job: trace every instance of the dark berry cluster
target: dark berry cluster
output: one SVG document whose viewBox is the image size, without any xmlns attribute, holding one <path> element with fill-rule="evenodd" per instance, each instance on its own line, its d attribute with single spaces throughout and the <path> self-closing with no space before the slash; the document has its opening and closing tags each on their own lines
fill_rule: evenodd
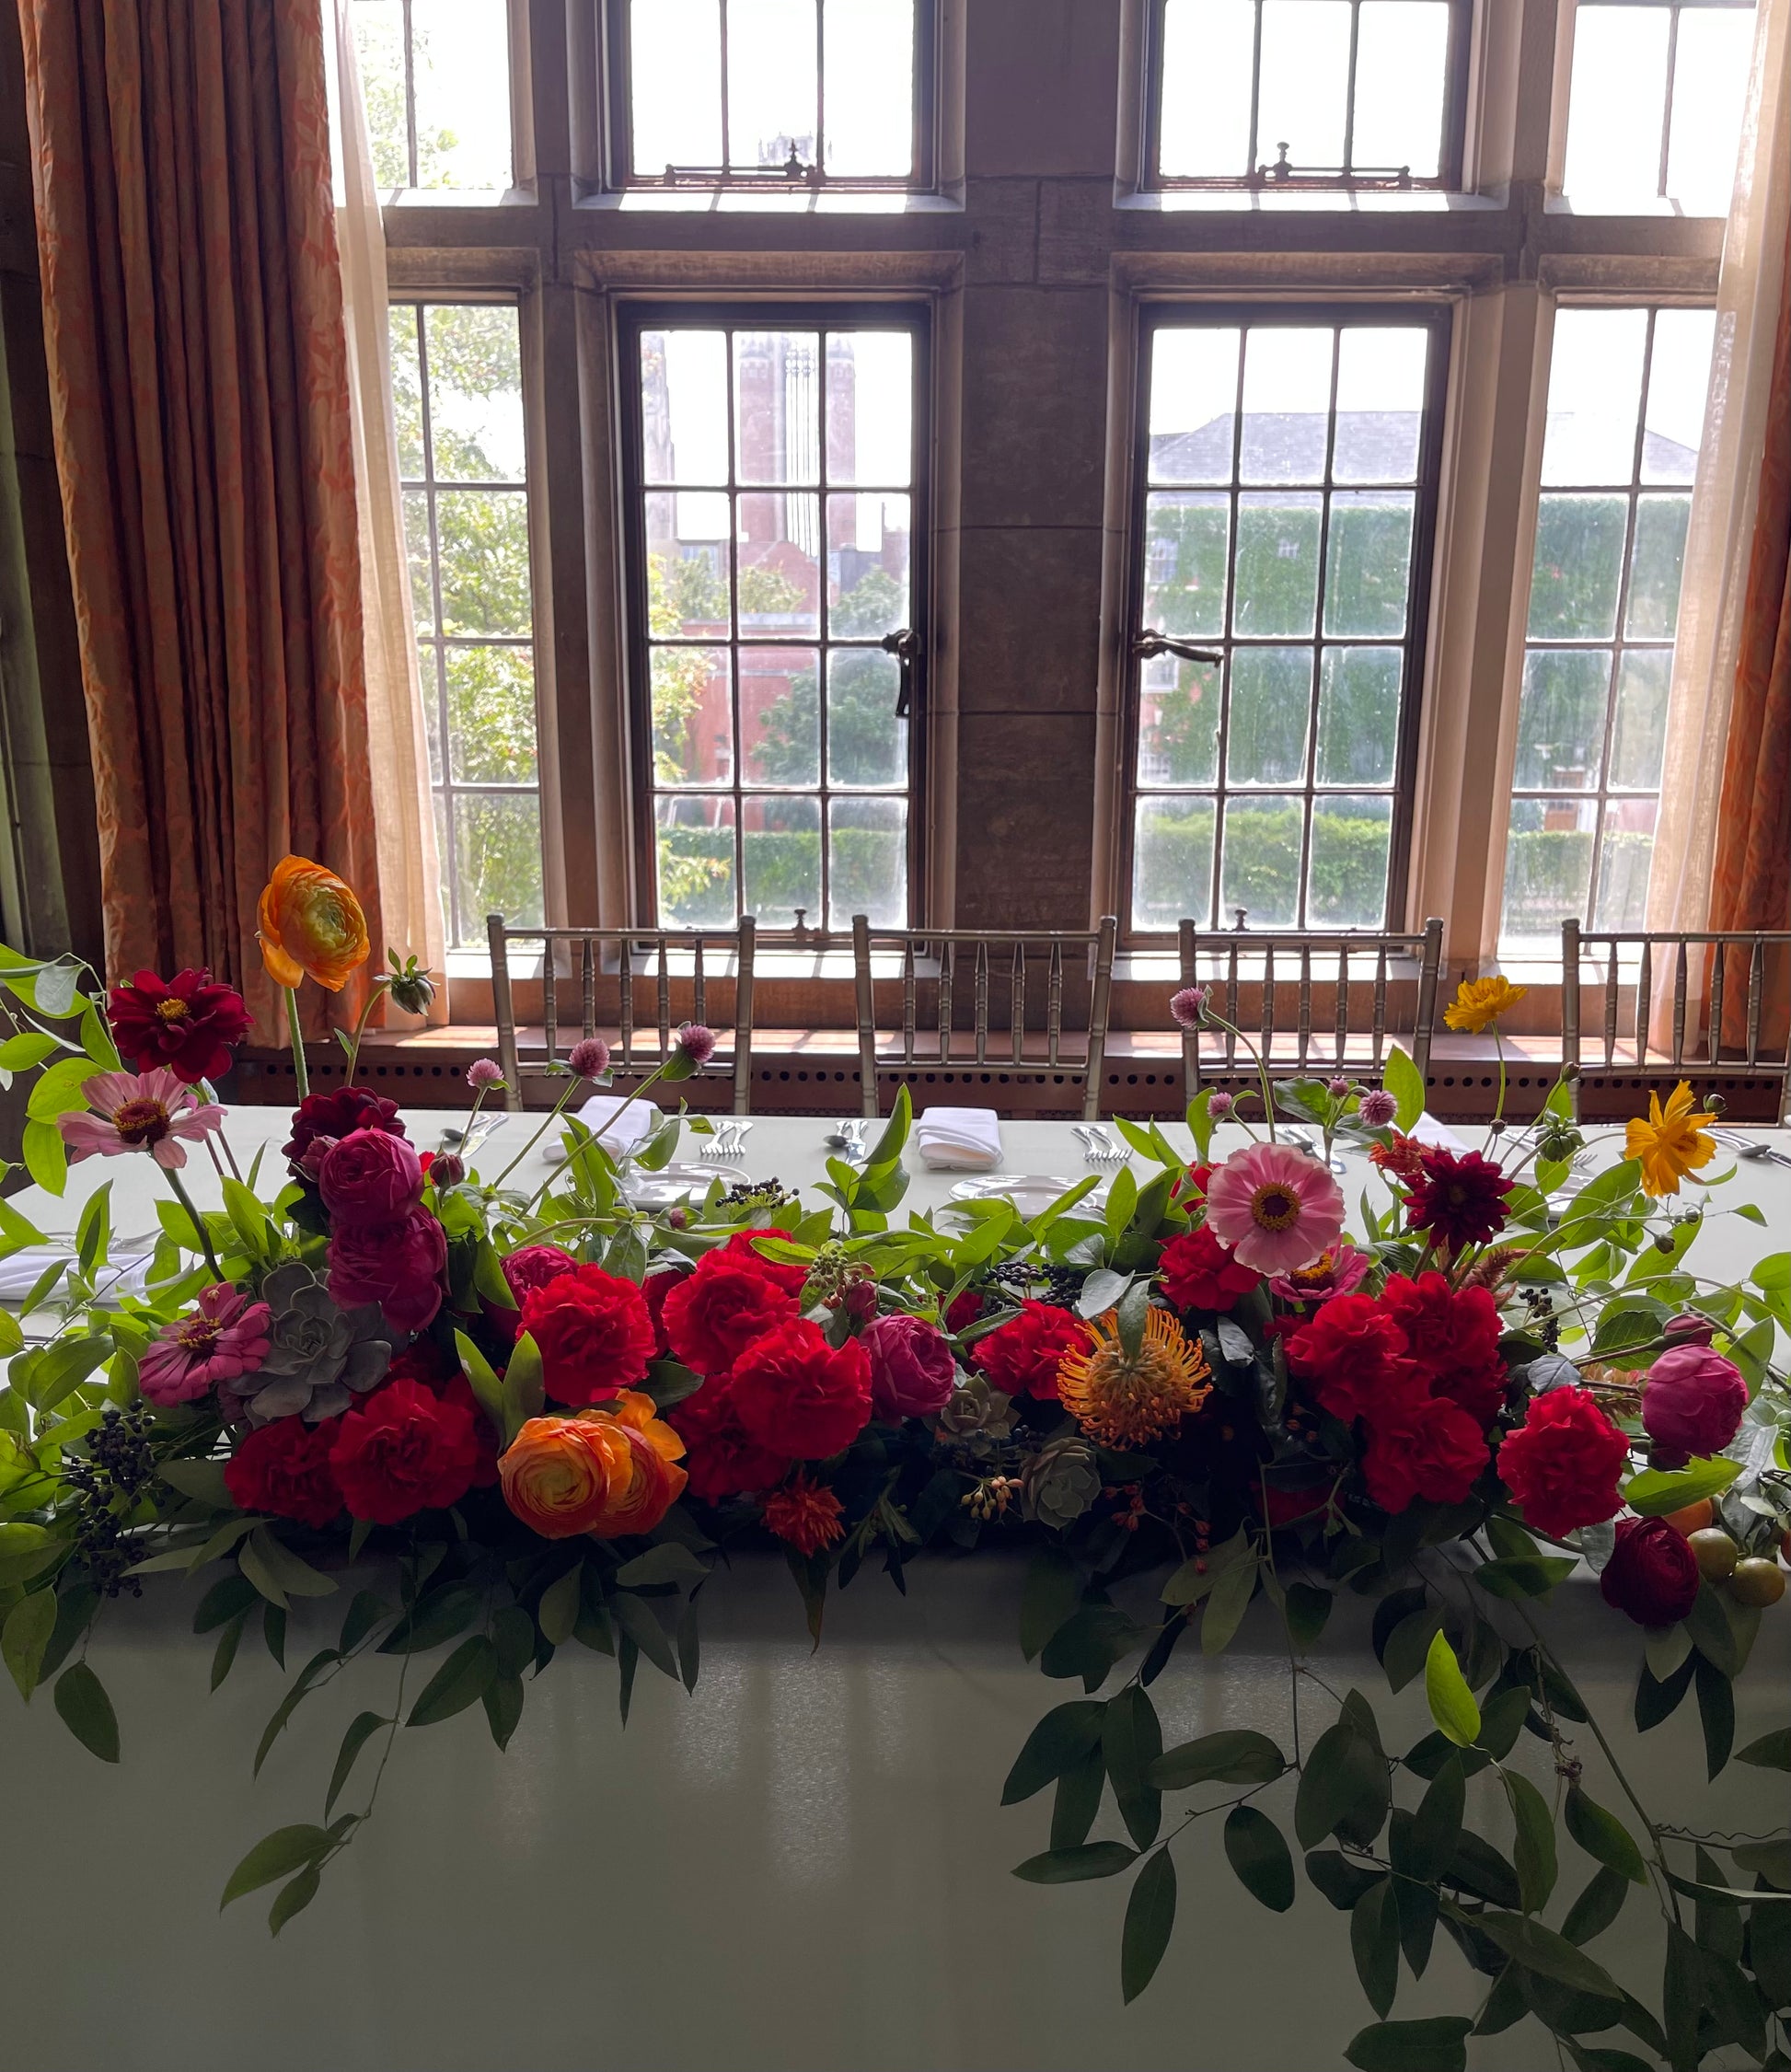
<svg viewBox="0 0 1791 2072">
<path fill-rule="evenodd" d="M 765 1180 L 756 1180 L 739 1183 L 724 1191 L 721 1198 L 720 1207 L 749 1212 L 761 1210 L 775 1212 L 796 1202 L 797 1198 L 782 1187 L 780 1180 L 774 1176 Z"/>
<path fill-rule="evenodd" d="M 156 1464 L 149 1441 L 150 1415 L 141 1405 L 125 1413 L 115 1406 L 107 1407 L 100 1426 L 87 1435 L 84 1442 L 88 1458 L 72 1463 L 64 1471 L 65 1479 L 81 1496 L 76 1535 L 77 1554 L 87 1567 L 93 1585 L 110 1598 L 127 1589 L 134 1597 L 142 1594 L 141 1581 L 123 1573 L 134 1552 L 123 1543 L 126 1524 L 136 1498 L 156 1474 Z"/>
<path fill-rule="evenodd" d="M 1058 1266 L 1042 1266 L 1034 1262 L 1014 1261 L 990 1268 L 987 1279 L 1022 1297 L 1032 1297 L 1052 1306 L 1074 1309 L 1086 1279 L 1086 1269 Z"/>
</svg>

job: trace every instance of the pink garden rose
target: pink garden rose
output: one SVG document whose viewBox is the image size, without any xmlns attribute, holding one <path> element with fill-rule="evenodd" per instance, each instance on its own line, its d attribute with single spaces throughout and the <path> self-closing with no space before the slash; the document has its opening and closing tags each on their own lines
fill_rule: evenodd
<svg viewBox="0 0 1791 2072">
<path fill-rule="evenodd" d="M 439 1221 L 420 1208 L 402 1219 L 382 1223 L 352 1223 L 334 1231 L 329 1244 L 329 1293 L 344 1310 L 366 1303 L 380 1303 L 389 1325 L 403 1332 L 419 1331 L 435 1316 L 443 1300 L 442 1278 L 446 1263 L 446 1236 Z"/>
<path fill-rule="evenodd" d="M 1659 1449 L 1688 1457 L 1718 1453 L 1734 1440 L 1749 1401 L 1745 1381 L 1735 1363 L 1699 1344 L 1681 1344 L 1661 1354 L 1645 1376 L 1642 1416 L 1645 1429 Z"/>
<path fill-rule="evenodd" d="M 943 1406 L 956 1386 L 956 1364 L 947 1341 L 935 1327 L 906 1313 L 878 1316 L 861 1332 L 861 1341 L 870 1357 L 873 1416 L 887 1422 L 935 1413 Z"/>
<path fill-rule="evenodd" d="M 317 1180 L 325 1207 L 335 1223 L 388 1222 L 405 1217 L 419 1203 L 423 1176 L 418 1153 L 409 1141 L 377 1128 L 361 1128 L 336 1140 L 320 1160 Z"/>
</svg>

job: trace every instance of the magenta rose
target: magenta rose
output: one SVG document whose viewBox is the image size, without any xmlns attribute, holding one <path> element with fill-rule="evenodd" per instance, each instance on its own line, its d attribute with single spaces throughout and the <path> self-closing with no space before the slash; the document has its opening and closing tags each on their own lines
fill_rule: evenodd
<svg viewBox="0 0 1791 2072">
<path fill-rule="evenodd" d="M 1600 1591 L 1607 1602 L 1647 1627 L 1670 1626 L 1689 1613 L 1699 1591 L 1700 1574 L 1697 1559 L 1685 1538 L 1663 1518 L 1621 1520 L 1616 1526 L 1615 1547 L 1600 1576 Z"/>
<path fill-rule="evenodd" d="M 521 1247 L 502 1259 L 502 1270 L 507 1285 L 519 1304 L 531 1291 L 544 1287 L 551 1280 L 576 1268 L 579 1262 L 562 1247 L 549 1244 L 538 1244 Z"/>
<path fill-rule="evenodd" d="M 1659 1450 L 1687 1458 L 1719 1453 L 1735 1438 L 1749 1401 L 1745 1379 L 1733 1362 L 1703 1346 L 1686 1343 L 1665 1351 L 1648 1371 L 1644 1383 L 1642 1418 L 1646 1430 Z"/>
<path fill-rule="evenodd" d="M 329 1293 L 344 1309 L 372 1302 L 380 1304 L 390 1325 L 406 1332 L 419 1331 L 435 1316 L 443 1299 L 442 1278 L 446 1263 L 446 1235 L 439 1221 L 421 1208 L 401 1218 L 386 1222 L 348 1224 L 334 1231 L 329 1244 Z"/>
<path fill-rule="evenodd" d="M 873 1416 L 886 1422 L 932 1414 L 942 1407 L 956 1386 L 956 1365 L 947 1341 L 936 1328 L 913 1315 L 898 1314 L 878 1316 L 864 1328 L 861 1339 L 870 1358 Z"/>
<path fill-rule="evenodd" d="M 318 1182 L 324 1205 L 335 1223 L 387 1223 L 405 1217 L 419 1204 L 423 1176 L 418 1154 L 408 1141 L 376 1127 L 356 1129 L 332 1144 L 318 1164 Z"/>
</svg>

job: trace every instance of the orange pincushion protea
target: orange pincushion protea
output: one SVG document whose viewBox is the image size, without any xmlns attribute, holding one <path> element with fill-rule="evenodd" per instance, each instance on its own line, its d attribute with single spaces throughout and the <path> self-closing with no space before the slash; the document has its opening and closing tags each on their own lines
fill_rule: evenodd
<svg viewBox="0 0 1791 2072">
<path fill-rule="evenodd" d="M 325 867 L 302 857 L 288 855 L 280 861 L 260 897 L 258 912 L 258 931 L 264 964 L 275 984 L 295 990 L 306 976 L 331 991 L 341 991 L 352 971 L 367 961 L 370 944 L 364 915 L 356 895 L 343 880 Z"/>
<path fill-rule="evenodd" d="M 1212 1390 L 1205 1353 L 1167 1311 L 1152 1306 L 1147 1313 L 1143 1337 L 1136 1356 L 1126 1353 L 1114 1311 L 1083 1325 L 1089 1343 L 1065 1352 L 1057 1369 L 1058 1395 L 1088 1437 L 1119 1449 L 1141 1446 L 1173 1432 L 1184 1416 L 1199 1409 Z"/>
</svg>

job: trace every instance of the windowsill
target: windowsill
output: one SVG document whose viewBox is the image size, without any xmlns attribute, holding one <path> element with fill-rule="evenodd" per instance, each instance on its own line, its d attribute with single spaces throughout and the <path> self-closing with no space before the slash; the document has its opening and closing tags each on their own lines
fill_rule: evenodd
<svg viewBox="0 0 1791 2072">
<path fill-rule="evenodd" d="M 539 196 L 532 187 L 513 187 L 505 191 L 406 188 L 382 191 L 379 197 L 382 209 L 450 209 L 474 211 L 491 211 L 537 206 Z"/>
<path fill-rule="evenodd" d="M 946 214 L 963 214 L 963 201 L 942 194 L 900 191 L 833 189 L 785 191 L 694 185 L 687 187 L 641 187 L 594 192 L 574 202 L 575 210 L 646 215 L 677 214 L 760 214 L 775 216 Z"/>
<path fill-rule="evenodd" d="M 1544 214 L 1559 216 L 1574 216 L 1588 220 L 1619 221 L 1638 219 L 1666 221 L 1677 220 L 1720 223 L 1725 220 L 1727 211 L 1704 212 L 1688 209 L 1670 198 L 1647 195 L 1632 198 L 1619 195 L 1603 195 L 1577 202 L 1567 194 L 1550 194 L 1544 198 Z"/>
<path fill-rule="evenodd" d="M 1159 214 L 1250 214 L 1288 215 L 1311 213 L 1332 214 L 1497 214 L 1507 205 L 1502 200 L 1484 195 L 1431 189 L 1378 190 L 1298 189 L 1292 190 L 1239 189 L 1155 189 L 1115 191 L 1115 206 L 1117 211 Z"/>
</svg>

